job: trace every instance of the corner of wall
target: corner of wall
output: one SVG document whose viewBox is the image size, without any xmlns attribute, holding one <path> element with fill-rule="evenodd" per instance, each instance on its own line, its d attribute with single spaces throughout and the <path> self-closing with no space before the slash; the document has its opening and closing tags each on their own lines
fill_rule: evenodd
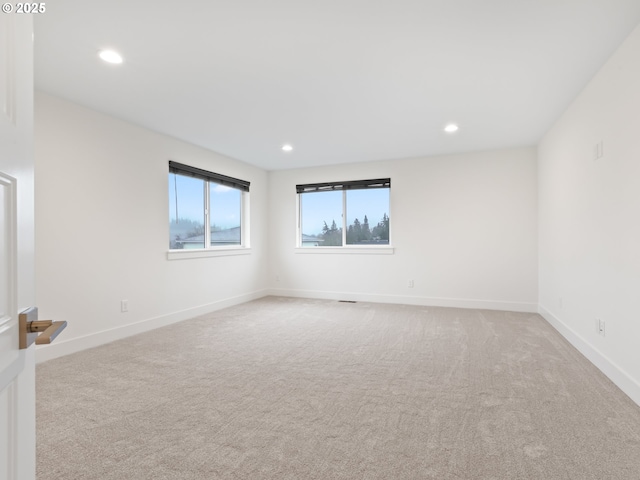
<svg viewBox="0 0 640 480">
<path fill-rule="evenodd" d="M 548 310 L 540 304 L 538 308 L 538 313 L 555 329 L 572 345 L 594 365 L 617 386 L 638 405 L 640 406 L 640 384 L 630 375 L 586 340 Z"/>
<path fill-rule="evenodd" d="M 265 289 L 199 306 L 121 326 L 96 332 L 80 337 L 73 338 L 67 341 L 59 341 L 50 345 L 36 347 L 36 363 L 41 363 L 50 360 L 82 351 L 135 335 L 141 334 L 159 328 L 207 314 L 226 308 L 261 298 L 269 294 Z"/>
</svg>

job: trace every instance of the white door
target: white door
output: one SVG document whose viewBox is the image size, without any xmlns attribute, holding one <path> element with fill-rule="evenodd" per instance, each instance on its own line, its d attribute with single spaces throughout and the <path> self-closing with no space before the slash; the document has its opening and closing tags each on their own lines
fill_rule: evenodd
<svg viewBox="0 0 640 480">
<path fill-rule="evenodd" d="M 34 252 L 33 134 L 33 31 L 31 15 L 21 15 L 0 13 L 0 480 L 35 480 L 35 375 L 34 346 L 23 350 L 19 350 L 18 312 L 35 305 Z"/>
</svg>

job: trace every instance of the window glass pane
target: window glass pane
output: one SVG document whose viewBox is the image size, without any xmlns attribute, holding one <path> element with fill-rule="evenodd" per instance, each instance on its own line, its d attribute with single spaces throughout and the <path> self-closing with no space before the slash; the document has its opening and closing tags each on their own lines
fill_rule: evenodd
<svg viewBox="0 0 640 480">
<path fill-rule="evenodd" d="M 169 201 L 170 223 L 170 249 L 185 249 L 204 248 L 204 189 L 205 181 L 191 177 L 169 173 Z"/>
<path fill-rule="evenodd" d="M 305 247 L 328 246 L 342 246 L 342 191 L 329 191 L 327 192 L 317 192 L 300 194 L 301 222 L 301 246 Z"/>
<path fill-rule="evenodd" d="M 347 190 L 346 195 L 347 228 L 346 241 L 347 245 L 360 244 L 364 245 L 377 244 L 389 244 L 389 195 L 390 189 L 386 188 Z"/>
<path fill-rule="evenodd" d="M 237 245 L 241 245 L 241 198 L 242 192 L 237 189 L 211 182 L 209 183 L 210 189 L 210 214 L 211 246 Z"/>
</svg>

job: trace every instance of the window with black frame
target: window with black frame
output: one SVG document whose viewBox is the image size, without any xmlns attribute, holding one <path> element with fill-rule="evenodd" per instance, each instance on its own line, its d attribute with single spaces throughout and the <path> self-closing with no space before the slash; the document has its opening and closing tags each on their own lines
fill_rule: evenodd
<svg viewBox="0 0 640 480">
<path fill-rule="evenodd" d="M 246 246 L 246 241 L 243 232 L 243 203 L 249 192 L 250 182 L 175 162 L 169 161 L 169 249 L 174 250 L 213 249 L 217 247 Z"/>
<path fill-rule="evenodd" d="M 389 203 L 390 198 L 390 178 L 382 179 L 306 184 L 296 185 L 299 204 L 298 235 L 298 247 L 329 247 L 390 245 L 390 235 Z"/>
</svg>

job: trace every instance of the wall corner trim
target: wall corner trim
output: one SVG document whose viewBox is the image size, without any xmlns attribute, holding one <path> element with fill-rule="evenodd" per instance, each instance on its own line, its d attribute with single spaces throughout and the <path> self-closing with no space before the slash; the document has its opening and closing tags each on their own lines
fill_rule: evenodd
<svg viewBox="0 0 640 480">
<path fill-rule="evenodd" d="M 530 313 L 538 313 L 537 304 L 525 302 L 498 301 L 471 299 L 430 297 L 395 295 L 387 295 L 353 292 L 346 292 L 271 288 L 267 291 L 269 295 L 299 298 L 307 298 L 333 300 L 342 300 L 367 302 L 424 306 L 495 310 Z"/>
<path fill-rule="evenodd" d="M 594 365 L 619 388 L 640 407 L 640 383 L 617 365 L 592 345 L 544 307 L 540 304 L 538 308 L 538 313 L 571 344 Z"/>
<path fill-rule="evenodd" d="M 59 340 L 50 345 L 41 345 L 36 348 L 36 363 L 40 363 L 125 338 L 150 331 L 155 329 L 219 310 L 261 298 L 267 295 L 266 290 L 260 290 L 217 301 L 207 304 L 172 313 L 101 331 L 64 341 Z"/>
</svg>

